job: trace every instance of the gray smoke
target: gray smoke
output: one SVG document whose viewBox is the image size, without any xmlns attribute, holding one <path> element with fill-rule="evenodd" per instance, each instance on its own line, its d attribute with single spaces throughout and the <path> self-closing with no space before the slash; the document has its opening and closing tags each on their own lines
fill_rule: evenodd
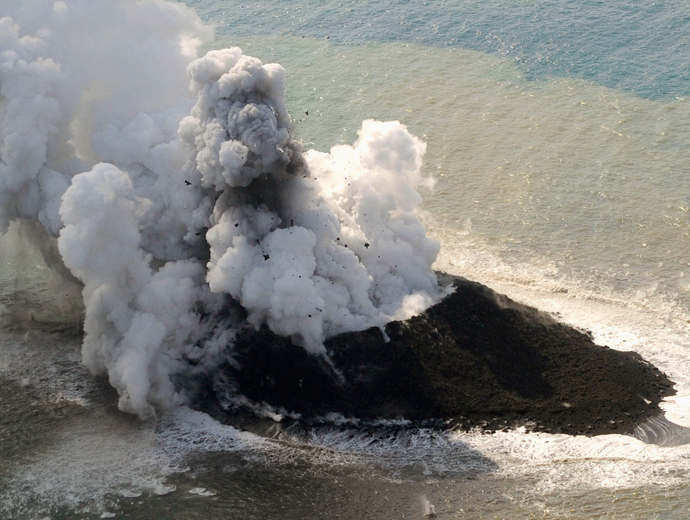
<svg viewBox="0 0 690 520">
<path fill-rule="evenodd" d="M 38 220 L 47 234 L 57 235 L 62 263 L 82 283 L 85 310 L 83 361 L 94 373 L 106 373 L 120 395 L 120 409 L 147 417 L 187 399 L 175 382 L 192 371 L 205 370 L 232 354 L 232 342 L 239 318 L 231 309 L 240 304 L 249 323 L 289 337 L 315 355 L 324 355 L 324 340 L 338 333 L 378 326 L 416 314 L 440 298 L 441 291 L 431 268 L 440 247 L 426 236 L 415 211 L 421 202 L 417 187 L 425 181 L 420 172 L 425 146 L 398 122 L 365 121 L 354 146 L 337 146 L 329 153 L 305 152 L 291 134 L 291 122 L 285 106 L 284 69 L 244 55 L 239 48 L 215 50 L 198 59 L 195 48 L 210 35 L 191 9 L 161 0 L 32 1 L 21 4 L 0 0 L 0 135 L 0 228 L 17 219 Z"/>
</svg>

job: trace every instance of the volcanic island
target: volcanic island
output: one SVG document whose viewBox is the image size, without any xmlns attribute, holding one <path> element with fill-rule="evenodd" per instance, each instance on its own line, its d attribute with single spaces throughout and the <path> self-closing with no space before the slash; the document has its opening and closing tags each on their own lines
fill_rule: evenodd
<svg viewBox="0 0 690 520">
<path fill-rule="evenodd" d="M 230 424 L 260 408 L 277 410 L 292 420 L 307 425 L 322 424 L 335 416 L 355 419 L 359 425 L 385 420 L 402 420 L 405 424 L 467 430 L 478 428 L 486 432 L 522 427 L 530 431 L 576 435 L 633 434 L 636 427 L 655 417 L 664 417 L 659 406 L 663 398 L 675 394 L 674 385 L 667 376 L 637 353 L 619 351 L 593 343 L 591 334 L 560 322 L 547 313 L 516 302 L 482 284 L 459 277 L 438 273 L 440 283 L 454 287 L 452 293 L 419 315 L 405 321 L 392 321 L 382 328 L 373 327 L 363 331 L 340 334 L 325 341 L 328 358 L 312 355 L 289 339 L 275 334 L 265 326 L 257 329 L 249 325 L 238 332 L 233 358 L 206 380 L 195 406 Z M 233 406 L 219 406 L 218 394 L 243 395 Z"/>
</svg>

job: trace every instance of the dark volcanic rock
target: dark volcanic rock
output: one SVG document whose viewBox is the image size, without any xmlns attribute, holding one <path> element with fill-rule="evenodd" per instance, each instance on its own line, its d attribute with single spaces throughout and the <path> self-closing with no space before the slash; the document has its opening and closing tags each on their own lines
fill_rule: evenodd
<svg viewBox="0 0 690 520">
<path fill-rule="evenodd" d="M 533 308 L 515 302 L 478 283 L 459 278 L 446 277 L 456 288 L 455 292 L 419 316 L 403 322 L 390 322 L 385 328 L 385 336 L 378 328 L 340 335 L 325 342 L 330 361 L 308 355 L 304 349 L 264 328 L 242 330 L 237 338 L 234 363 L 225 365 L 209 383 L 203 409 L 213 409 L 209 402 L 218 402 L 219 393 L 242 395 L 254 403 L 263 403 L 298 414 L 308 423 L 333 412 L 365 420 L 405 418 L 414 421 L 444 421 L 445 425 L 469 428 L 478 426 L 489 430 L 523 425 L 532 430 L 575 434 L 632 433 L 634 426 L 661 413 L 658 405 L 663 397 L 675 393 L 667 377 L 635 352 L 621 352 L 593 344 L 589 336 Z"/>
</svg>

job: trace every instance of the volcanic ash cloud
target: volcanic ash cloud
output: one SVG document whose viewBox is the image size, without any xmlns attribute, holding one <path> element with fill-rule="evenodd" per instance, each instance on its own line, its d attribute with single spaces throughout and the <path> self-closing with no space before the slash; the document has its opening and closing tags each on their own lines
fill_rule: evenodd
<svg viewBox="0 0 690 520">
<path fill-rule="evenodd" d="M 48 235 L 57 235 L 63 264 L 82 282 L 85 312 L 83 360 L 94 373 L 106 373 L 120 395 L 120 409 L 147 417 L 186 399 L 195 375 L 232 356 L 232 341 L 237 327 L 266 325 L 277 334 L 288 336 L 315 355 L 325 355 L 324 340 L 341 332 L 362 330 L 416 314 L 437 300 L 442 292 L 431 269 L 440 245 L 427 238 L 416 213 L 421 200 L 416 188 L 429 181 L 420 174 L 425 145 L 398 122 L 365 121 L 353 146 L 335 146 L 330 153 L 305 152 L 291 134 L 291 122 L 285 106 L 284 69 L 245 55 L 238 48 L 215 50 L 189 62 L 195 46 L 207 35 L 195 14 L 177 4 L 155 1 L 35 2 L 44 25 L 29 35 L 13 17 L 0 18 L 0 78 L 1 100 L 0 226 L 17 219 L 39 220 Z M 116 16 L 102 41 L 88 34 L 96 47 L 73 55 L 74 32 L 103 27 L 97 4 Z M 163 91 L 134 96 L 124 78 L 134 65 L 138 89 L 147 84 Z M 192 97 L 180 95 L 181 63 L 185 63 Z M 26 11 L 0 3 L 1 10 L 26 20 Z M 142 37 L 148 51 L 127 59 Z M 108 89 L 107 76 L 123 87 Z M 170 108 L 160 107 L 161 99 L 174 100 Z"/>
</svg>

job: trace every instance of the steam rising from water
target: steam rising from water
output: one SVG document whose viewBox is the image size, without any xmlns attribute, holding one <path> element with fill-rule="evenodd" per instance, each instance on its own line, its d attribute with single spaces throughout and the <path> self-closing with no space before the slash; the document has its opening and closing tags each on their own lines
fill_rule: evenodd
<svg viewBox="0 0 690 520">
<path fill-rule="evenodd" d="M 364 121 L 355 146 L 336 146 L 330 154 L 302 151 L 300 143 L 293 139 L 284 100 L 284 71 L 278 64 L 265 65 L 236 48 L 212 51 L 196 59 L 196 47 L 211 36 L 195 14 L 183 6 L 158 0 L 31 1 L 22 3 L 0 0 L 0 159 L 0 230 L 19 218 L 40 222 L 46 234 L 56 236 L 64 265 L 82 282 L 85 310 L 83 361 L 94 373 L 106 373 L 120 395 L 120 409 L 147 417 L 185 399 L 182 381 L 232 355 L 233 332 L 245 322 L 291 337 L 315 355 L 325 355 L 324 339 L 341 332 L 368 328 L 417 313 L 435 301 L 441 293 L 431 268 L 440 247 L 427 237 L 415 211 L 421 200 L 416 187 L 430 181 L 419 174 L 426 146 L 396 122 Z"/>
</svg>

